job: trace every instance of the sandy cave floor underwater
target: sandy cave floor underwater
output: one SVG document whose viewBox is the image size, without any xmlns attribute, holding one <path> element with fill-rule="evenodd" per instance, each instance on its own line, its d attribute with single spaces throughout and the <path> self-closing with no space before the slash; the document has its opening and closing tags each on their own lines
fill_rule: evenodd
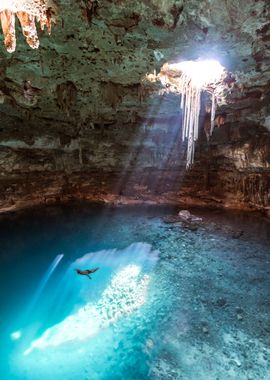
<svg viewBox="0 0 270 380">
<path fill-rule="evenodd" d="M 197 230 L 192 231 L 178 223 L 168 223 L 168 215 L 177 214 L 177 209 L 146 207 L 123 207 L 113 208 L 82 203 L 36 208 L 15 214 L 8 214 L 0 216 L 0 280 L 1 284 L 0 349 L 1 354 L 0 371 L 2 380 L 63 380 L 173 379 L 190 380 L 270 380 L 270 222 L 253 214 L 225 213 L 220 211 L 192 210 L 193 214 L 202 218 Z M 76 268 L 101 267 L 90 279 L 75 273 Z"/>
</svg>

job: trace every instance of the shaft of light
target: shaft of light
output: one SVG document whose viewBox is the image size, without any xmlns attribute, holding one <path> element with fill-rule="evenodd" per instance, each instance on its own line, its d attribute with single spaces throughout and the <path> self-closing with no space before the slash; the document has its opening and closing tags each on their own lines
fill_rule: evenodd
<svg viewBox="0 0 270 380">
<path fill-rule="evenodd" d="M 31 309 L 32 309 L 38 300 L 41 294 L 49 280 L 51 276 L 62 259 L 64 255 L 65 254 L 58 254 L 53 261 L 47 271 L 43 277 L 39 286 L 31 303 L 30 308 Z"/>
<path fill-rule="evenodd" d="M 82 341 L 88 339 L 97 334 L 103 329 L 107 328 L 114 323 L 138 309 L 146 302 L 147 289 L 150 281 L 150 276 L 147 274 L 141 274 L 141 267 L 135 264 L 129 264 L 117 272 L 113 277 L 109 286 L 105 289 L 97 303 L 88 302 L 74 313 L 65 318 L 63 321 L 47 329 L 38 339 L 34 340 L 24 352 L 25 356 L 29 355 L 34 349 L 44 349 L 50 347 L 55 347 L 75 341 Z"/>
</svg>

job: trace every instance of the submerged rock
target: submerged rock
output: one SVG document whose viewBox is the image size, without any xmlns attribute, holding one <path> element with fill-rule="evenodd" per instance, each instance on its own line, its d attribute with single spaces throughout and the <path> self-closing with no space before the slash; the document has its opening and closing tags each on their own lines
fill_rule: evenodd
<svg viewBox="0 0 270 380">
<path fill-rule="evenodd" d="M 202 219 L 193 215 L 187 210 L 182 210 L 177 214 L 179 215 L 170 215 L 163 218 L 163 222 L 170 224 L 178 225 L 182 227 L 191 231 L 196 231 L 199 227 L 198 222 L 202 222 Z"/>
<path fill-rule="evenodd" d="M 164 222 L 168 224 L 180 223 L 179 222 L 180 220 L 178 216 L 172 215 L 168 215 L 170 216 L 165 216 L 163 219 Z"/>
<path fill-rule="evenodd" d="M 190 221 L 192 220 L 192 216 L 190 212 L 187 210 L 181 210 L 178 214 L 180 218 L 186 221 Z"/>
<path fill-rule="evenodd" d="M 222 298 L 218 299 L 216 302 L 216 306 L 220 307 L 224 307 L 227 303 L 226 299 Z"/>
<path fill-rule="evenodd" d="M 241 237 L 242 236 L 244 232 L 242 231 L 236 231 L 232 234 L 232 238 L 235 239 L 237 239 Z"/>
<path fill-rule="evenodd" d="M 209 330 L 208 323 L 207 322 L 203 322 L 202 325 L 202 327 L 201 328 L 203 333 L 205 334 L 209 334 Z"/>
<path fill-rule="evenodd" d="M 183 227 L 190 230 L 191 231 L 197 231 L 198 229 L 198 225 L 197 225 L 193 223 L 183 223 Z"/>
</svg>

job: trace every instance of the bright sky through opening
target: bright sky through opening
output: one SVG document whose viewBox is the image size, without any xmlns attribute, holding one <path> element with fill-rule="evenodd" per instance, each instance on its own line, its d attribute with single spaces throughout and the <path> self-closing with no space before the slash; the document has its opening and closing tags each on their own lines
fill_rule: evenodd
<svg viewBox="0 0 270 380">
<path fill-rule="evenodd" d="M 211 100 L 212 104 L 211 109 L 211 128 L 210 135 L 212 134 L 214 127 L 215 114 L 217 101 L 215 90 L 218 83 L 221 80 L 225 70 L 217 60 L 199 60 L 195 61 L 185 61 L 174 64 L 168 64 L 166 68 L 180 74 L 178 79 L 173 78 L 174 87 L 177 84 L 177 88 L 181 95 L 181 102 L 180 106 L 183 111 L 182 136 L 182 140 L 188 140 L 187 151 L 187 162 L 186 167 L 188 168 L 194 163 L 195 143 L 199 135 L 199 121 L 201 106 L 201 93 L 205 90 L 207 90 L 207 86 L 211 85 Z M 165 83 L 168 79 L 170 83 L 170 75 L 168 71 L 167 77 L 165 76 Z"/>
<path fill-rule="evenodd" d="M 191 85 L 198 88 L 201 88 L 211 83 L 214 83 L 220 80 L 221 77 L 224 72 L 224 68 L 218 61 L 214 60 L 204 60 L 202 61 L 185 61 L 175 64 L 171 64 L 169 65 L 171 69 L 185 73 L 191 80 Z"/>
</svg>

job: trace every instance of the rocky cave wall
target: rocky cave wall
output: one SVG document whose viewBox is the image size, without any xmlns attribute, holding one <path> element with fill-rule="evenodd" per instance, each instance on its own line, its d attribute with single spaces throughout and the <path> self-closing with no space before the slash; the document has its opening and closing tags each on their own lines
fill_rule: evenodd
<svg viewBox="0 0 270 380">
<path fill-rule="evenodd" d="M 192 1 L 164 1 L 147 0 L 139 2 L 129 1 L 89 1 L 57 1 L 59 15 L 51 37 L 41 34 L 41 46 L 39 50 L 31 50 L 25 43 L 22 36 L 18 36 L 17 49 L 12 56 L 2 49 L 0 61 L 0 209 L 5 210 L 38 203 L 76 198 L 119 203 L 178 203 L 224 207 L 260 209 L 268 212 L 270 203 L 270 42 L 269 5 L 267 1 Z M 203 129 L 204 114 L 201 118 L 201 134 L 196 150 L 195 163 L 191 170 L 185 171 L 185 145 L 181 141 L 181 114 L 179 108 L 179 97 L 173 94 L 157 95 L 142 80 L 145 74 L 159 69 L 165 61 L 177 61 L 180 57 L 191 59 L 207 55 L 218 56 L 227 69 L 237 74 L 239 85 L 231 88 L 227 103 L 218 111 L 226 114 L 226 123 L 215 130 L 211 140 L 207 142 Z"/>
</svg>

